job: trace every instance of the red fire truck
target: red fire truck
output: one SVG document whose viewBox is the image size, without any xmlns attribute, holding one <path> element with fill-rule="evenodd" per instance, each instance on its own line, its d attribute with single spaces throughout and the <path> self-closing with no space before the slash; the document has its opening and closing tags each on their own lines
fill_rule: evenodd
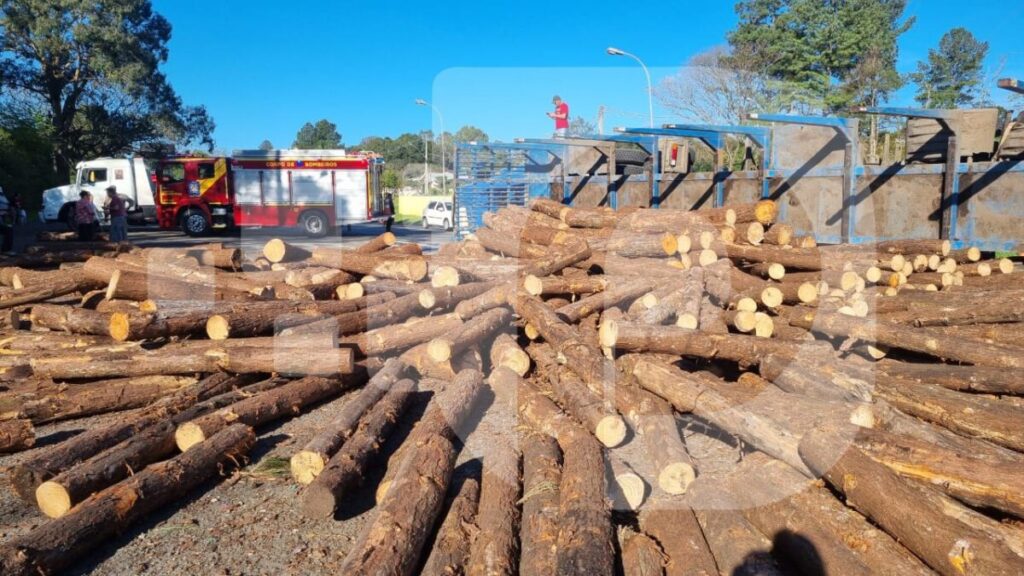
<svg viewBox="0 0 1024 576">
<path fill-rule="evenodd" d="M 167 229 L 179 228 L 190 236 L 203 235 L 211 230 L 235 227 L 301 227 L 306 234 L 313 237 L 324 236 L 338 225 L 382 219 L 385 205 L 380 186 L 384 160 L 373 154 L 348 154 L 343 150 L 246 150 L 236 152 L 230 157 L 174 157 L 161 160 L 156 171 L 157 210 L 160 227 Z"/>
</svg>

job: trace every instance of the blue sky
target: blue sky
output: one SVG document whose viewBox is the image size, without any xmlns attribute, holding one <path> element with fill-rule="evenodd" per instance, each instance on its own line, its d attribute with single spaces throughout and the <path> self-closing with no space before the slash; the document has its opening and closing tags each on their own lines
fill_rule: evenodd
<svg viewBox="0 0 1024 576">
<path fill-rule="evenodd" d="M 583 9 L 570 2 L 505 1 L 387 2 L 184 0 L 154 0 L 155 8 L 172 22 L 174 30 L 166 73 L 187 104 L 205 104 L 217 123 L 218 149 L 255 148 L 265 137 L 278 147 L 288 147 L 302 123 L 326 117 L 337 124 L 347 144 L 369 135 L 389 135 L 440 127 L 439 117 L 412 103 L 417 98 L 430 99 L 443 114 L 446 129 L 453 131 L 463 124 L 476 124 L 497 139 L 548 135 L 553 127 L 546 117 L 552 94 L 560 94 L 572 107 L 571 113 L 595 120 L 598 105 L 607 107 L 605 127 L 647 124 L 646 88 L 642 70 L 631 60 L 606 56 L 605 47 L 614 45 L 643 57 L 656 81 L 675 72 L 692 55 L 722 43 L 734 24 L 733 1 L 630 2 L 590 0 Z M 1024 23 L 1024 2 L 999 0 L 909 0 L 908 14 L 918 17 L 915 26 L 902 38 L 899 70 L 909 72 L 949 28 L 963 25 L 991 44 L 987 73 L 1024 78 L 1024 45 L 1019 36 Z M 893 104 L 911 104 L 912 88 L 899 93 Z M 659 122 L 672 117 L 660 107 L 655 113 Z"/>
</svg>

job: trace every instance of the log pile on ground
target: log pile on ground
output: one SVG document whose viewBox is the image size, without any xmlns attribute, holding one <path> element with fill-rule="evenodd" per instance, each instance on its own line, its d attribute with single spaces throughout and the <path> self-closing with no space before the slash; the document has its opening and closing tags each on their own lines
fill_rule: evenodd
<svg viewBox="0 0 1024 576">
<path fill-rule="evenodd" d="M 55 237 L 0 268 L 0 454 L 17 452 L 9 473 L 15 493 L 52 520 L 0 544 L 0 573 L 50 573 L 66 569 L 116 530 L 182 498 L 202 481 L 242 464 L 264 427 L 321 406 L 331 413 L 317 433 L 298 443 L 289 463 L 298 509 L 311 522 L 332 522 L 386 460 L 373 515 L 343 557 L 346 574 L 703 574 L 764 573 L 1017 574 L 1024 572 L 1024 389 L 1017 371 L 1024 366 L 1024 289 L 1016 260 L 931 240 L 893 241 L 874 246 L 818 246 L 779 222 L 773 201 L 691 211 L 582 209 L 542 199 L 486 215 L 485 227 L 430 254 L 387 233 L 355 248 L 303 247 L 273 238 L 253 262 L 220 243 L 177 249 L 139 249 L 124 245 L 68 246 Z M 36 431 L 54 422 L 116 412 L 113 422 L 36 448 Z"/>
</svg>

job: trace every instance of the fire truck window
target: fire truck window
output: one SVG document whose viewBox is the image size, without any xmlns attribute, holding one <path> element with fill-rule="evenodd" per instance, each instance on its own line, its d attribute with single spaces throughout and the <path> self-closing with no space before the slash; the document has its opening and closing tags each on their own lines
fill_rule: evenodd
<svg viewBox="0 0 1024 576">
<path fill-rule="evenodd" d="M 215 173 L 214 163 L 202 163 L 198 165 L 198 179 L 206 179 L 213 178 Z"/>
<path fill-rule="evenodd" d="M 161 169 L 161 181 L 166 184 L 180 182 L 185 179 L 185 169 L 183 164 L 177 163 L 165 164 Z"/>
<path fill-rule="evenodd" d="M 103 182 L 107 180 L 107 169 L 89 169 L 86 173 L 86 182 L 92 184 L 98 182 Z"/>
</svg>

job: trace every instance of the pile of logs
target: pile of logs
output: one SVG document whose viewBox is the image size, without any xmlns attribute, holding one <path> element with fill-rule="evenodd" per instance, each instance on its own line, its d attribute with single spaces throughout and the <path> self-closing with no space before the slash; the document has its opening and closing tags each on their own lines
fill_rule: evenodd
<svg viewBox="0 0 1024 576">
<path fill-rule="evenodd" d="M 205 480 L 244 465 L 262 427 L 322 405 L 331 410 L 329 422 L 290 457 L 291 481 L 300 486 L 297 508 L 313 522 L 344 518 L 343 506 L 386 460 L 370 522 L 345 556 L 345 574 L 975 574 L 1024 573 L 1024 385 L 1015 370 L 1024 367 L 1024 290 L 1015 260 L 931 240 L 895 241 L 873 246 L 820 246 L 779 222 L 773 201 L 693 211 L 580 209 L 541 199 L 486 215 L 484 228 L 429 255 L 387 233 L 356 247 L 302 247 L 273 238 L 253 260 L 220 243 L 158 250 L 100 243 L 62 247 L 58 238 L 0 267 L 0 453 L 19 452 L 9 473 L 15 493 L 51 520 L 0 544 L 0 574 L 33 574 L 63 571 L 123 527 L 181 498 Z M 114 412 L 121 418 L 33 451 L 34 426 Z M 400 439 L 394 433 L 404 422 L 412 431 Z"/>
</svg>

